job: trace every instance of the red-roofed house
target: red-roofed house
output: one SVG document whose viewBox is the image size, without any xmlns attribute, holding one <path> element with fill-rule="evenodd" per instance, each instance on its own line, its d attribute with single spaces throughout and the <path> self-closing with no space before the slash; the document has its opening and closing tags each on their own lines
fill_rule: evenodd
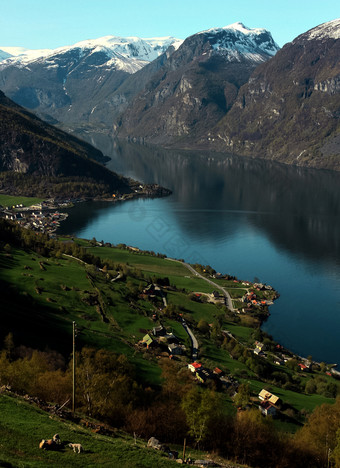
<svg viewBox="0 0 340 468">
<path fill-rule="evenodd" d="M 309 370 L 307 366 L 305 364 L 299 363 L 298 365 L 300 368 L 300 370 L 305 372 Z"/>
<path fill-rule="evenodd" d="M 201 368 L 202 366 L 202 364 L 196 362 L 192 362 L 194 363 L 188 364 L 188 366 L 189 370 L 194 373 L 195 372 Z"/>
<path fill-rule="evenodd" d="M 219 376 L 225 375 L 224 374 L 224 372 L 220 369 L 217 367 L 213 370 L 213 373 Z"/>
</svg>

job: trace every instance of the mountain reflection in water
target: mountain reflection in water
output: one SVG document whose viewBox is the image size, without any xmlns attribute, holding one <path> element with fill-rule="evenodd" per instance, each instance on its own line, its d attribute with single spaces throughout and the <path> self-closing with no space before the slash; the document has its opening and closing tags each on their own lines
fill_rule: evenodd
<svg viewBox="0 0 340 468">
<path fill-rule="evenodd" d="M 210 264 L 218 271 L 234 274 L 241 278 L 251 280 L 257 277 L 262 281 L 273 285 L 282 295 L 271 309 L 271 315 L 263 328 L 284 345 L 303 355 L 312 354 L 315 359 L 340 363 L 340 351 L 338 347 L 338 333 L 340 322 L 340 174 L 283 165 L 271 162 L 225 155 L 175 151 L 117 142 L 106 136 L 90 136 L 89 141 L 113 159 L 106 165 L 111 169 L 143 182 L 157 183 L 173 190 L 173 195 L 164 199 L 140 200 L 116 204 L 90 203 L 77 206 L 70 211 L 71 215 L 61 227 L 61 232 L 117 243 L 121 242 L 192 261 L 199 261 Z"/>
</svg>

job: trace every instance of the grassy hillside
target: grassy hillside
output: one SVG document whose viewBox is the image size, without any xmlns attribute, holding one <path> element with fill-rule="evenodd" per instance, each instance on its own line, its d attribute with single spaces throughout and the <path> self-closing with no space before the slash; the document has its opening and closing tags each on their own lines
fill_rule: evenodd
<svg viewBox="0 0 340 468">
<path fill-rule="evenodd" d="M 145 440 L 154 435 L 164 442 L 181 444 L 186 436 L 190 446 L 204 439 L 203 448 L 216 451 L 235 460 L 243 460 L 261 467 L 264 459 L 277 461 L 278 451 L 289 444 L 291 452 L 287 452 L 287 457 L 294 460 L 296 447 L 292 435 L 306 422 L 306 416 L 323 403 L 333 403 L 339 387 L 326 366 L 314 363 L 311 373 L 300 371 L 297 357 L 279 347 L 287 359 L 281 366 L 275 362 L 278 344 L 260 330 L 260 318 L 266 313 L 264 305 L 246 309 L 241 299 L 249 289 L 254 290 L 254 286 L 229 277 L 214 279 L 210 266 L 195 266 L 212 284 L 197 276 L 182 263 L 124 246 L 103 245 L 94 240 L 63 238 L 53 240 L 0 220 L 0 278 L 1 312 L 0 385 L 10 385 L 17 391 L 62 404 L 70 398 L 72 386 L 71 369 L 68 365 L 72 351 L 72 336 L 73 322 L 77 325 L 76 347 L 77 373 L 77 413 L 94 417 L 111 425 L 142 436 Z M 183 325 L 183 319 L 198 340 L 198 360 L 208 372 L 218 367 L 225 375 L 225 382 L 213 376 L 202 382 L 186 367 L 192 360 L 192 343 Z M 169 335 L 172 331 L 184 347 L 182 354 L 169 359 L 168 343 L 154 337 L 154 343 L 148 348 L 143 337 L 161 324 Z M 278 417 L 272 421 L 262 417 L 258 409 L 258 394 L 264 388 L 281 398 Z M 4 462 L 10 462 L 16 448 L 10 444 L 18 431 L 27 429 L 18 419 L 6 424 L 7 415 L 0 423 L 0 430 L 7 434 Z M 106 458 L 95 460 L 98 450 L 78 428 L 75 433 L 89 450 L 85 466 L 105 466 Z M 228 309 L 221 298 L 215 299 L 211 293 L 219 286 L 226 287 L 232 297 L 234 310 Z M 45 438 L 63 430 L 58 426 L 45 436 L 44 424 L 35 424 L 30 437 Z M 120 440 L 117 451 L 128 452 L 129 461 L 120 466 L 154 466 L 133 464 L 136 447 L 126 449 Z M 257 356 L 253 350 L 260 339 L 266 346 L 266 356 Z M 275 292 L 255 289 L 261 299 L 271 299 Z M 269 437 L 276 450 L 271 456 L 265 452 Z M 25 446 L 18 454 L 33 456 L 32 450 Z M 255 450 L 259 432 L 264 446 Z M 62 438 L 73 441 L 71 432 L 66 431 Z M 239 406 L 243 408 L 241 419 L 235 416 Z M 241 434 L 244 439 L 240 446 L 236 435 Z M 65 453 L 65 467 L 72 455 Z M 200 436 L 196 429 L 201 426 L 204 436 Z M 244 450 L 246 442 L 250 447 L 245 455 Z M 16 412 L 12 409 L 8 412 L 15 418 Z M 225 438 L 226 433 L 232 434 L 232 439 Z M 56 454 L 48 454 L 51 462 Z M 37 461 L 43 455 L 38 450 Z M 249 423 L 252 435 L 247 434 Z"/>
<path fill-rule="evenodd" d="M 191 344 L 187 334 L 178 320 L 178 314 L 184 317 L 198 338 L 199 344 L 199 360 L 210 368 L 219 367 L 227 373 L 232 373 L 241 381 L 248 381 L 252 391 L 258 393 L 264 385 L 261 375 L 271 382 L 275 391 L 297 411 L 304 409 L 311 411 L 316 405 L 329 401 L 325 396 L 294 393 L 300 386 L 293 383 L 296 377 L 303 389 L 312 375 L 302 375 L 259 358 L 256 362 L 261 368 L 250 367 L 247 358 L 241 359 L 242 349 L 253 347 L 258 323 L 254 316 L 227 313 L 224 306 L 205 301 L 192 300 L 192 293 L 212 294 L 214 287 L 203 280 L 194 276 L 183 264 L 124 248 L 95 246 L 90 241 L 65 239 L 61 245 L 73 249 L 80 246 L 104 264 L 109 264 L 104 271 L 59 252 L 57 256 L 47 257 L 35 252 L 12 247 L 10 251 L 0 251 L 0 273 L 2 301 L 2 324 L 0 340 L 9 332 L 13 332 L 15 342 L 33 347 L 56 349 L 68 357 L 72 349 L 72 322 L 76 321 L 79 332 L 77 339 L 77 350 L 86 345 L 125 354 L 136 367 L 138 375 L 147 384 L 160 384 L 161 371 L 156 354 L 141 348 L 138 344 L 145 334 L 161 321 L 168 330 L 173 331 L 187 348 L 183 363 L 190 361 Z M 161 297 L 151 300 L 141 293 L 147 285 L 165 278 L 169 280 L 170 286 L 162 289 L 170 310 L 161 311 L 165 306 Z M 237 300 L 245 293 L 245 289 L 235 282 L 215 279 L 216 284 L 223 284 Z M 270 377 L 274 372 L 284 379 L 286 391 L 277 387 L 277 382 Z M 200 321 L 205 321 L 213 327 L 207 334 L 198 327 Z M 220 330 L 228 330 L 234 338 L 228 345 Z M 330 384 L 334 379 L 323 374 L 323 379 Z M 213 339 L 212 331 L 215 326 L 219 334 Z"/>
<path fill-rule="evenodd" d="M 0 395 L 0 467 L 35 467 L 58 466 L 66 467 L 109 467 L 116 466 L 130 468 L 136 468 L 156 466 L 160 468 L 166 467 L 177 466 L 175 462 L 168 460 L 167 456 L 155 450 L 146 448 L 146 442 L 139 439 L 135 442 L 133 437 L 118 431 L 114 437 L 97 434 L 86 428 L 71 422 L 62 421 L 49 415 L 34 405 L 27 403 L 21 399 L 5 395 Z M 55 433 L 59 434 L 62 442 L 66 444 L 57 451 L 49 451 L 39 449 L 40 440 L 52 438 Z M 70 443 L 81 443 L 84 449 L 84 453 L 76 454 L 66 445 Z"/>
</svg>

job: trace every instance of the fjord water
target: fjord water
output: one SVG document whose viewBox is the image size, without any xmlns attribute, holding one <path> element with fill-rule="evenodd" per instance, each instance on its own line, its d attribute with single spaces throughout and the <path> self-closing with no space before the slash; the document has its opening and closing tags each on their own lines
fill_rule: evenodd
<svg viewBox="0 0 340 468">
<path fill-rule="evenodd" d="M 70 216 L 61 226 L 60 232 L 115 243 L 123 243 L 144 249 L 164 253 L 169 257 L 182 258 L 191 263 L 209 264 L 219 272 L 232 274 L 241 279 L 252 281 L 256 278 L 278 289 L 280 297 L 270 309 L 271 315 L 262 328 L 282 344 L 300 355 L 312 355 L 313 359 L 340 364 L 339 332 L 340 326 L 340 174 L 287 166 L 270 162 L 225 155 L 171 151 L 130 144 L 119 144 L 105 137 L 98 137 L 91 142 L 113 159 L 107 165 L 113 170 L 146 183 L 158 183 L 174 191 L 170 197 L 158 199 L 141 199 L 117 204 L 98 202 L 79 204 L 70 210 Z"/>
</svg>

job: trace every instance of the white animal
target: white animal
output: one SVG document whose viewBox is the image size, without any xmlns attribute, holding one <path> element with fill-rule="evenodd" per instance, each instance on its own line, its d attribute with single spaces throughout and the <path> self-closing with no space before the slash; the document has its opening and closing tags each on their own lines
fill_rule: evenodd
<svg viewBox="0 0 340 468">
<path fill-rule="evenodd" d="M 81 444 L 70 443 L 69 445 L 70 449 L 71 447 L 75 453 L 79 453 L 84 451 L 84 450 Z"/>
</svg>

